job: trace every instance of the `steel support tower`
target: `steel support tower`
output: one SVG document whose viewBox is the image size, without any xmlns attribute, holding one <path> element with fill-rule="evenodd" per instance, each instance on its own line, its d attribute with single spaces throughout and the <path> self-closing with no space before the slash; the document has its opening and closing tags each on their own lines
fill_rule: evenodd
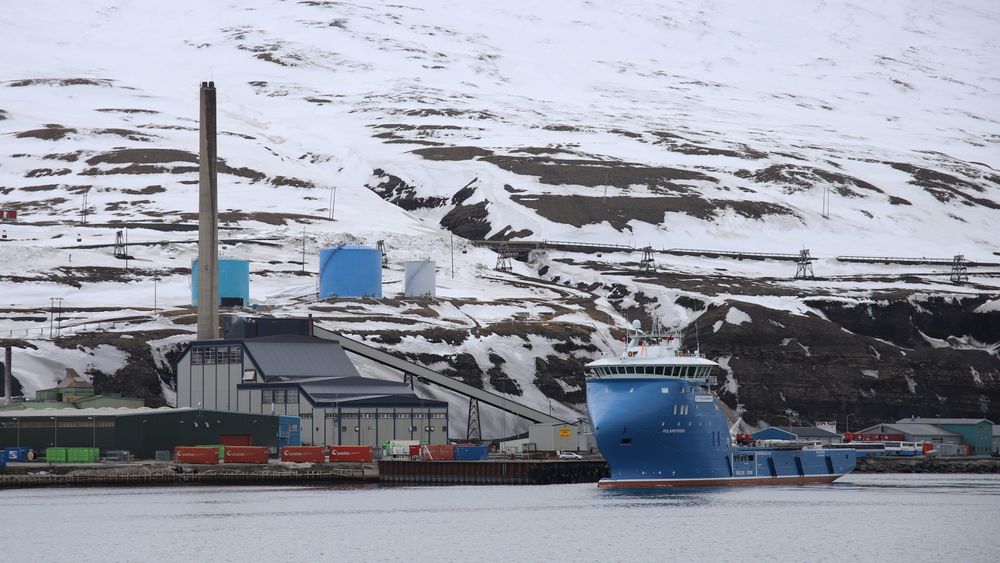
<svg viewBox="0 0 1000 563">
<path fill-rule="evenodd" d="M 812 263 L 813 259 L 810 255 L 810 251 L 807 249 L 803 249 L 799 252 L 799 256 L 797 262 L 797 271 L 795 275 L 795 279 L 814 279 L 814 275 Z"/>
</svg>

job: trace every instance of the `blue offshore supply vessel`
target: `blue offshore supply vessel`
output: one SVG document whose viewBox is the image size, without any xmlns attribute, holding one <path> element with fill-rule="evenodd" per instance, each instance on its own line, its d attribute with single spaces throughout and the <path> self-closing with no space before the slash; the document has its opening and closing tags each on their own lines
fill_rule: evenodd
<svg viewBox="0 0 1000 563">
<path fill-rule="evenodd" d="M 675 487 L 830 483 L 855 468 L 856 456 L 853 449 L 830 449 L 807 443 L 788 442 L 746 447 L 735 444 L 719 399 L 709 387 L 717 383 L 713 371 L 720 366 L 698 354 L 681 352 L 679 339 L 658 329 L 645 333 L 636 320 L 628 333 L 626 349 L 620 358 L 599 360 L 588 364 L 587 389 L 587 406 L 598 448 L 610 466 L 611 476 L 598 482 L 599 487 Z"/>
</svg>

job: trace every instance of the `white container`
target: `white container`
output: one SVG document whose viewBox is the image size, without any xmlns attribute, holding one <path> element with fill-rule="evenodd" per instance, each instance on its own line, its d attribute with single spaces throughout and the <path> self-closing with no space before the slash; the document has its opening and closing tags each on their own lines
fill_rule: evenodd
<svg viewBox="0 0 1000 563">
<path fill-rule="evenodd" d="M 405 264 L 405 274 L 404 293 L 406 298 L 432 298 L 436 296 L 436 266 L 434 261 L 407 261 Z"/>
</svg>

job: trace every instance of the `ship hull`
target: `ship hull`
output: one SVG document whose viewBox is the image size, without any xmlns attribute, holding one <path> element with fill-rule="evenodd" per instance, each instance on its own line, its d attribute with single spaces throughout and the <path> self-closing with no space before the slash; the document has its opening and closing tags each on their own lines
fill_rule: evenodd
<svg viewBox="0 0 1000 563">
<path fill-rule="evenodd" d="M 825 484 L 830 483 L 843 476 L 843 474 L 828 475 L 791 476 L 781 477 L 766 477 L 702 479 L 649 479 L 623 480 L 603 479 L 597 483 L 599 488 L 674 488 L 707 487 L 760 486 L 779 486 L 817 484 Z"/>
<path fill-rule="evenodd" d="M 854 450 L 813 448 L 809 449 L 736 447 L 730 440 L 728 424 L 717 397 L 706 388 L 684 380 L 639 378 L 588 379 L 587 386 L 588 410 L 596 442 L 610 469 L 610 478 L 601 481 L 598 486 L 636 488 L 816 484 L 830 482 L 853 470 L 856 460 Z"/>
</svg>

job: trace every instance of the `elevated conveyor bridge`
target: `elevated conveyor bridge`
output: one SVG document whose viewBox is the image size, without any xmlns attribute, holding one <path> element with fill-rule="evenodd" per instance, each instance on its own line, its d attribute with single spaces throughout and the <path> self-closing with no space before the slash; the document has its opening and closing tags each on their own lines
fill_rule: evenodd
<svg viewBox="0 0 1000 563">
<path fill-rule="evenodd" d="M 509 398 L 467 384 L 368 345 L 314 325 L 313 332 L 314 336 L 337 341 L 344 350 L 358 355 L 449 390 L 536 423 L 568 423 L 566 421 L 514 401 Z"/>
</svg>

